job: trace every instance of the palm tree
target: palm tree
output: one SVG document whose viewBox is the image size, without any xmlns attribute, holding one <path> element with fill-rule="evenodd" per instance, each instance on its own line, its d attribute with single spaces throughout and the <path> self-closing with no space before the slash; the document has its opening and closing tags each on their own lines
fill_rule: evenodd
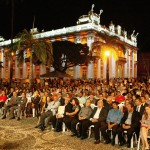
<svg viewBox="0 0 150 150">
<path fill-rule="evenodd" d="M 52 44 L 47 41 L 44 39 L 34 39 L 34 37 L 33 33 L 29 32 L 25 29 L 15 37 L 19 40 L 11 46 L 9 53 L 9 54 L 13 52 L 18 54 L 17 55 L 18 65 L 23 63 L 24 59 L 24 55 L 28 49 L 30 52 L 30 57 L 29 55 L 30 64 L 29 81 L 29 86 L 31 89 L 33 78 L 33 63 L 36 64 L 37 64 L 38 61 L 38 64 L 47 65 L 49 68 L 52 65 L 53 61 L 53 53 Z"/>
</svg>

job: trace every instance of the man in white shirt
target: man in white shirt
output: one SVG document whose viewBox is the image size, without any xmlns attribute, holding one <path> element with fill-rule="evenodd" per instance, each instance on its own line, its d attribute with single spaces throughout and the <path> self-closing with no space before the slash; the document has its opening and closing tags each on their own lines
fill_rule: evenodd
<svg viewBox="0 0 150 150">
<path fill-rule="evenodd" d="M 103 100 L 99 100 L 97 103 L 97 107 L 94 108 L 92 115 L 92 117 L 83 124 L 82 125 L 82 130 L 83 128 L 86 132 L 87 131 L 90 125 L 94 125 L 95 140 L 94 144 L 99 144 L 100 142 L 100 130 L 102 133 L 102 135 L 104 138 L 102 130 L 100 129 L 104 126 L 106 126 L 106 120 L 108 112 L 104 107 Z"/>
</svg>

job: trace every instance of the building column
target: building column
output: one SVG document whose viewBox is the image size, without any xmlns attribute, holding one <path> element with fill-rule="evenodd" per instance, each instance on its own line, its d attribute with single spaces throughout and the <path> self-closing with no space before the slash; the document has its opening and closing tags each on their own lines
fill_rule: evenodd
<svg viewBox="0 0 150 150">
<path fill-rule="evenodd" d="M 50 72 L 52 72 L 56 70 L 52 67 L 50 67 Z"/>
<path fill-rule="evenodd" d="M 111 59 L 110 63 L 111 61 L 110 65 L 111 67 L 110 66 L 111 71 L 110 74 L 110 78 L 116 78 L 116 61 L 113 56 L 113 55 L 112 53 Z"/>
<path fill-rule="evenodd" d="M 19 79 L 18 78 L 20 77 L 19 72 L 19 66 L 17 66 L 18 63 L 16 57 L 15 59 L 15 78 Z"/>
<path fill-rule="evenodd" d="M 103 79 L 106 79 L 106 70 L 107 62 L 105 62 L 107 61 L 103 62 Z"/>
<path fill-rule="evenodd" d="M 128 51 L 127 49 L 125 54 L 126 62 L 124 65 L 124 78 L 127 78 L 128 76 L 127 71 L 128 73 Z"/>
<path fill-rule="evenodd" d="M 97 64 L 97 78 L 100 79 L 101 77 L 101 59 L 98 59 Z"/>
<path fill-rule="evenodd" d="M 46 72 L 46 66 L 44 65 L 40 65 L 40 75 L 47 73 Z"/>
<path fill-rule="evenodd" d="M 33 65 L 33 79 L 37 78 L 36 77 L 36 69 L 34 63 Z"/>
<path fill-rule="evenodd" d="M 3 63 L 2 64 L 4 68 L 1 69 L 1 78 L 3 79 L 5 76 L 5 61 L 4 50 L 2 48 L 2 52 L 1 59 Z"/>
<path fill-rule="evenodd" d="M 27 69 L 25 60 L 24 58 L 23 66 L 22 70 L 23 68 L 23 79 L 26 79 L 27 78 L 26 73 L 26 69 Z"/>
<path fill-rule="evenodd" d="M 135 71 L 134 64 L 134 51 L 132 49 L 132 76 L 134 79 L 134 69 Z"/>
<path fill-rule="evenodd" d="M 130 69 L 131 66 L 130 61 L 130 57 L 131 53 L 129 49 L 128 54 L 128 78 L 132 77 L 131 76 Z"/>
<path fill-rule="evenodd" d="M 74 67 L 74 78 L 77 79 L 81 78 L 82 77 L 81 74 L 81 67 L 78 65 Z"/>
<path fill-rule="evenodd" d="M 88 65 L 87 70 L 87 78 L 89 79 L 93 79 L 94 77 L 94 64 L 92 60 Z"/>
</svg>

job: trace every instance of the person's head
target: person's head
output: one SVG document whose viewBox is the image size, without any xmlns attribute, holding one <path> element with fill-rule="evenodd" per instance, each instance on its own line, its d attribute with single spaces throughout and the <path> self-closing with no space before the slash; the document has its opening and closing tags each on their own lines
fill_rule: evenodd
<svg viewBox="0 0 150 150">
<path fill-rule="evenodd" d="M 34 92 L 34 97 L 37 97 L 39 94 L 39 92 L 37 91 Z"/>
<path fill-rule="evenodd" d="M 141 99 L 137 98 L 136 98 L 135 102 L 136 106 L 140 106 L 142 103 Z"/>
<path fill-rule="evenodd" d="M 150 97 L 148 93 L 146 93 L 145 96 L 146 100 L 149 100 Z"/>
<path fill-rule="evenodd" d="M 91 103 L 91 100 L 89 99 L 87 99 L 85 105 L 86 107 L 90 107 Z"/>
<path fill-rule="evenodd" d="M 100 100 L 103 100 L 103 95 L 102 94 L 98 94 L 100 95 L 98 96 Z"/>
<path fill-rule="evenodd" d="M 108 96 L 107 99 L 106 99 L 108 104 L 112 104 L 113 100 L 112 102 L 113 98 L 112 96 Z"/>
<path fill-rule="evenodd" d="M 118 109 L 118 102 L 114 101 L 112 104 L 113 109 Z"/>
<path fill-rule="evenodd" d="M 98 100 L 97 104 L 98 108 L 102 108 L 104 106 L 103 101 L 104 100 Z"/>
<path fill-rule="evenodd" d="M 120 96 L 121 95 L 121 91 L 117 91 L 117 95 Z"/>
<path fill-rule="evenodd" d="M 149 114 L 150 116 L 150 105 L 149 105 L 145 107 L 144 116 L 144 117 L 147 121 Z"/>
<path fill-rule="evenodd" d="M 92 94 L 90 94 L 89 98 L 92 99 L 94 99 L 94 95 Z"/>
<path fill-rule="evenodd" d="M 150 105 L 148 106 L 145 107 L 145 112 L 150 115 Z"/>
<path fill-rule="evenodd" d="M 52 101 L 57 101 L 58 99 L 58 94 L 53 94 L 52 99 L 54 100 Z"/>
<path fill-rule="evenodd" d="M 17 96 L 17 92 L 13 92 L 13 96 L 17 97 L 15 96 Z"/>
<path fill-rule="evenodd" d="M 44 93 L 45 96 L 48 96 L 48 92 L 46 90 Z"/>
<path fill-rule="evenodd" d="M 146 103 L 146 99 L 144 95 L 141 95 L 141 99 L 142 103 Z"/>
<path fill-rule="evenodd" d="M 65 104 L 68 104 L 70 101 L 70 97 L 66 97 L 68 96 L 64 97 L 65 101 Z"/>
<path fill-rule="evenodd" d="M 14 92 L 14 88 L 11 88 L 10 91 L 11 93 Z"/>
<path fill-rule="evenodd" d="M 3 95 L 5 95 L 5 91 L 4 90 L 0 93 Z"/>
<path fill-rule="evenodd" d="M 73 104 L 71 105 L 77 106 L 75 105 L 79 105 L 79 100 L 77 98 L 73 98 L 71 103 Z"/>
<path fill-rule="evenodd" d="M 62 97 L 62 93 L 60 91 L 58 94 L 58 98 L 61 98 Z"/>
<path fill-rule="evenodd" d="M 46 100 L 47 102 L 51 102 L 51 100 L 50 96 L 47 96 Z"/>
<path fill-rule="evenodd" d="M 22 98 L 25 98 L 27 96 L 25 95 L 27 94 L 23 93 L 21 94 Z"/>
<path fill-rule="evenodd" d="M 133 112 L 134 110 L 134 104 L 130 102 L 131 103 L 128 103 L 126 107 L 127 107 L 127 109 L 129 112 Z"/>
</svg>

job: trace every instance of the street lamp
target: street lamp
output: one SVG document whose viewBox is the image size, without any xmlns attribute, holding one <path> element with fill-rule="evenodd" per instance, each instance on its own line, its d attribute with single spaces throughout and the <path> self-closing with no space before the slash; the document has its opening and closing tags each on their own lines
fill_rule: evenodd
<svg viewBox="0 0 150 150">
<path fill-rule="evenodd" d="M 109 58 L 110 52 L 108 51 L 105 52 L 106 60 L 106 83 L 109 84 Z"/>
</svg>

